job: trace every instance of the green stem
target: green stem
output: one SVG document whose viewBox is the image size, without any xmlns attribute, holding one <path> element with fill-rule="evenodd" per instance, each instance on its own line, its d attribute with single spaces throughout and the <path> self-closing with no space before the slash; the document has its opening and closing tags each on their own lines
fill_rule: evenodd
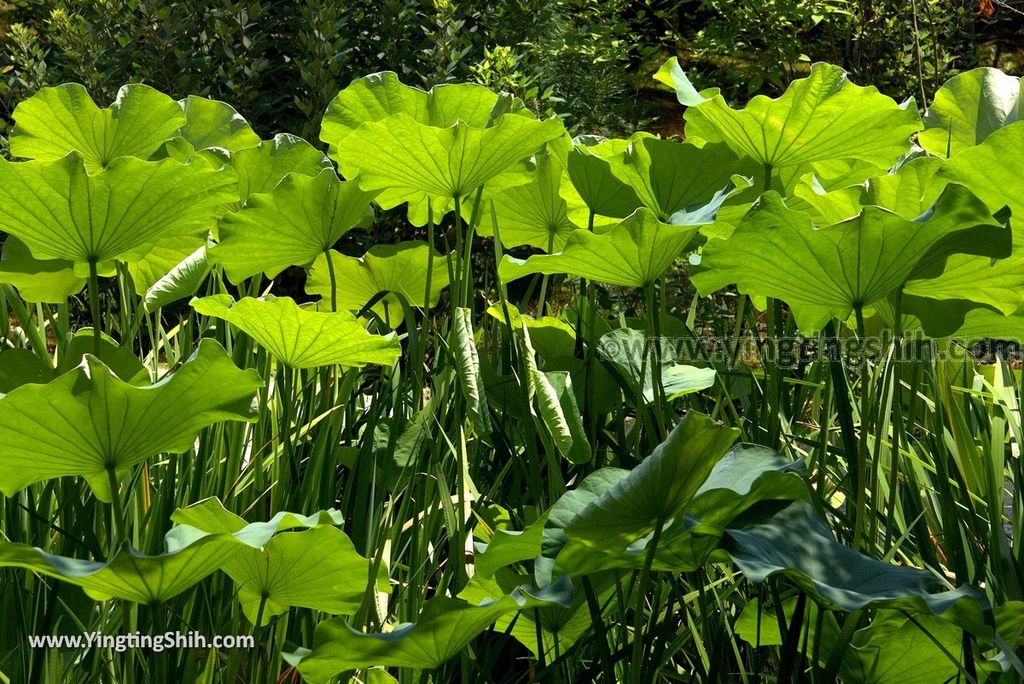
<svg viewBox="0 0 1024 684">
<path fill-rule="evenodd" d="M 109 555 L 112 557 L 118 543 L 127 542 L 128 538 L 126 527 L 125 516 L 120 494 L 120 487 L 116 473 L 116 469 L 113 467 L 106 468 L 111 495 L 112 515 L 114 519 L 115 528 L 118 539 L 116 543 L 112 545 Z"/>
<path fill-rule="evenodd" d="M 98 275 L 97 263 L 95 259 L 90 259 L 88 263 L 89 265 L 88 289 L 94 340 L 93 347 L 94 355 L 99 357 L 101 348 L 102 322 L 100 312 Z"/>
<path fill-rule="evenodd" d="M 336 275 L 330 246 L 324 250 L 330 283 L 330 301 L 331 311 L 333 312 L 337 311 L 337 288 Z"/>
<path fill-rule="evenodd" d="M 868 419 L 869 405 L 869 383 L 865 342 L 865 325 L 862 308 L 858 306 L 855 310 L 858 338 L 862 347 L 860 357 L 861 368 L 860 379 L 861 383 L 860 390 L 860 429 L 855 464 L 856 480 L 854 484 L 856 491 L 856 498 L 854 522 L 854 538 L 853 545 L 854 549 L 860 549 L 866 523 L 868 454 L 868 441 L 869 423 Z"/>
<path fill-rule="evenodd" d="M 644 564 L 639 577 L 636 599 L 634 605 L 634 624 L 632 658 L 631 679 L 636 684 L 640 684 L 644 681 L 642 664 L 644 648 L 644 640 L 641 633 L 641 627 L 644 623 L 643 616 L 644 604 L 648 588 L 654 558 L 663 527 L 662 521 L 658 519 L 651 539 L 648 544 Z M 654 681 L 652 677 L 649 681 Z"/>
</svg>

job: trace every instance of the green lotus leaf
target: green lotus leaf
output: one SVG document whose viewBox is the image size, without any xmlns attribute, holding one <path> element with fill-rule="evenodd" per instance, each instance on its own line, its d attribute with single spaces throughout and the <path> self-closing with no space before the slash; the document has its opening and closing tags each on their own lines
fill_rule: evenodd
<svg viewBox="0 0 1024 684">
<path fill-rule="evenodd" d="M 570 235 L 562 251 L 554 254 L 534 255 L 525 260 L 505 256 L 499 266 L 499 274 L 504 281 L 508 282 L 533 274 L 564 274 L 613 285 L 643 287 L 655 282 L 672 264 L 698 233 L 698 226 L 668 225 L 659 221 L 651 210 L 641 207 L 605 234 L 598 234 L 585 230 L 574 231 Z"/>
<path fill-rule="evenodd" d="M 867 608 L 894 608 L 943 616 L 964 628 L 983 634 L 991 623 L 991 610 L 984 596 L 977 589 L 967 586 L 949 590 L 933 574 L 923 570 L 876 561 L 836 542 L 828 528 L 808 502 L 798 500 L 764 521 L 728 528 L 723 547 L 750 581 L 760 582 L 777 573 L 783 574 L 827 607 L 851 612 Z"/>
<path fill-rule="evenodd" d="M 81 365 L 45 385 L 23 385 L 0 399 L 0 436 L 5 446 L 6 466 L 0 474 L 0 491 L 9 496 L 33 482 L 72 475 L 85 477 L 99 500 L 111 501 L 108 471 L 122 472 L 160 453 L 181 453 L 190 449 L 198 430 L 224 420 L 254 420 L 253 399 L 262 382 L 254 371 L 240 371 L 216 342 L 203 339 L 196 353 L 170 376 L 153 385 L 138 388 L 118 378 L 105 364 L 88 354 Z"/>
<path fill-rule="evenodd" d="M 172 268 L 146 289 L 143 301 L 146 311 L 152 311 L 195 294 L 211 270 L 211 266 L 207 257 L 207 245 L 203 244 Z"/>
<path fill-rule="evenodd" d="M 306 517 L 288 513 L 279 513 L 268 523 L 277 533 L 263 544 L 235 556 L 222 566 L 223 571 L 231 577 L 237 588 L 239 600 L 248 619 L 255 624 L 258 618 L 263 626 L 295 605 L 339 615 L 354 613 L 359 607 L 366 591 L 369 575 L 369 561 L 358 554 L 348 536 L 334 526 L 343 522 L 338 511 L 326 511 L 317 515 Z M 246 526 L 245 520 L 226 510 L 218 499 L 209 499 L 175 512 L 171 517 L 175 522 L 193 527 L 208 533 L 240 533 Z M 260 603 L 264 603 L 262 618 L 259 617 Z"/>
<path fill-rule="evenodd" d="M 692 206 L 706 203 L 724 187 L 729 185 L 733 176 L 740 174 L 752 175 L 759 170 L 747 160 L 741 160 L 723 143 L 709 143 L 700 148 L 692 144 L 652 138 L 640 138 L 628 146 L 621 155 L 611 158 L 609 168 L 612 174 L 627 183 L 635 192 L 642 205 L 653 211 L 661 221 L 678 224 L 673 215 Z"/>
<path fill-rule="evenodd" d="M 47 161 L 61 160 L 73 151 L 79 155 L 90 172 L 107 167 L 114 159 L 125 156 L 147 159 L 166 141 L 174 137 L 187 120 L 181 106 L 171 98 L 146 85 L 134 84 L 122 86 L 110 108 L 100 109 L 82 85 L 66 84 L 60 86 L 42 88 L 32 97 L 18 104 L 13 114 L 15 125 L 10 137 L 11 154 L 19 158 Z"/>
<path fill-rule="evenodd" d="M 71 295 L 81 291 L 87 280 L 74 272 L 72 261 L 57 259 L 36 259 L 23 241 L 12 235 L 8 235 L 4 241 L 0 261 L 0 282 L 8 283 L 16 287 L 23 298 L 31 302 L 62 303 Z"/>
<path fill-rule="evenodd" d="M 494 192 L 485 192 L 483 198 L 483 208 L 477 231 L 479 235 L 490 236 L 494 234 L 494 221 L 496 218 L 502 244 L 506 247 L 529 245 L 547 251 L 557 251 L 562 249 L 569 235 L 580 227 L 568 218 L 568 204 L 560 193 L 564 175 L 564 161 L 556 152 L 546 152 L 535 156 L 535 167 L 531 174 L 532 180 L 528 183 L 507 188 Z M 470 213 L 472 207 L 467 207 L 465 212 Z"/>
<path fill-rule="evenodd" d="M 53 367 L 27 348 L 13 348 L 0 351 L 0 397 L 18 387 L 25 384 L 44 384 L 53 378 Z"/>
<path fill-rule="evenodd" d="M 749 157 L 774 170 L 833 160 L 860 160 L 881 168 L 888 168 L 910 149 L 910 136 L 922 126 L 913 100 L 898 104 L 875 88 L 854 85 L 840 67 L 819 63 L 813 64 L 809 77 L 792 81 L 783 95 L 774 99 L 761 95 L 754 97 L 740 111 L 729 107 L 716 88 L 697 92 L 673 57 L 659 70 L 656 79 L 673 87 L 680 103 L 688 106 L 685 116 L 687 137 L 726 143 L 739 155 Z"/>
<path fill-rule="evenodd" d="M 204 227 L 234 195 L 232 179 L 211 169 L 167 160 L 148 162 L 131 157 L 119 157 L 97 174 L 89 176 L 78 154 L 72 153 L 57 161 L 38 161 L 15 163 L 0 160 L 0 228 L 21 239 L 37 259 L 64 259 L 82 267 L 90 262 L 131 261 L 142 259 L 163 236 L 188 235 L 196 229 Z"/>
<path fill-rule="evenodd" d="M 485 544 L 478 542 L 475 546 L 474 562 L 478 577 L 491 578 L 499 570 L 520 562 L 533 559 L 540 554 L 547 514 L 545 514 L 521 531 L 498 528 L 494 531 L 489 542 Z"/>
<path fill-rule="evenodd" d="M 291 265 L 305 266 L 313 262 L 317 255 L 329 249 L 347 232 L 356 227 L 367 225 L 373 216 L 371 206 L 375 193 L 363 191 L 355 182 L 341 182 L 333 170 L 326 169 L 314 177 L 293 173 L 285 177 L 270 193 L 252 195 L 240 211 L 226 216 L 219 224 L 219 243 L 209 250 L 210 260 L 223 266 L 234 284 L 262 272 L 272 278 Z"/>
<path fill-rule="evenodd" d="M 564 128 L 558 119 L 540 121 L 526 116 L 504 115 L 488 128 L 478 128 L 460 120 L 446 128 L 427 126 L 403 112 L 379 121 L 366 122 L 345 138 L 345 155 L 337 162 L 345 178 L 356 179 L 364 190 L 386 191 L 378 198 L 383 207 L 389 208 L 402 202 L 421 203 L 423 197 L 436 198 L 445 202 L 456 197 L 466 197 L 542 148 L 547 142 L 564 135 Z"/>
<path fill-rule="evenodd" d="M 281 180 L 292 173 L 318 177 L 324 170 L 333 168 L 331 162 L 319 151 L 303 139 L 289 134 L 278 134 L 272 140 L 260 141 L 257 145 L 233 152 L 230 162 L 238 180 L 239 201 L 244 204 L 251 195 L 271 193 Z"/>
<path fill-rule="evenodd" d="M 107 562 L 82 560 L 54 555 L 26 544 L 0 543 L 0 566 L 20 567 L 79 586 L 94 600 L 118 599 L 148 605 L 161 603 L 183 592 L 220 568 L 246 547 L 229 534 L 207 535 L 188 545 L 152 557 L 130 548 L 122 548 Z"/>
<path fill-rule="evenodd" d="M 938 277 L 951 254 L 964 253 L 1000 258 L 1009 255 L 1011 235 L 1009 229 L 963 186 L 947 186 L 930 211 L 913 221 L 876 206 L 865 206 L 856 217 L 824 227 L 815 227 L 809 215 L 788 208 L 776 192 L 766 193 L 728 240 L 710 241 L 691 277 L 699 292 L 705 295 L 733 282 L 744 293 L 781 298 L 791 306 L 802 331 L 820 330 L 831 318 L 844 320 L 856 309 L 887 297 L 910 280 Z"/>
<path fill-rule="evenodd" d="M 427 298 L 428 270 L 430 287 L 429 304 L 435 307 L 442 291 L 449 285 L 449 274 L 445 257 L 434 251 L 433 264 L 429 266 L 430 249 L 424 242 L 411 241 L 394 244 L 373 245 L 360 259 L 331 251 L 331 263 L 335 274 L 337 307 L 342 310 L 359 311 L 381 293 L 386 293 L 371 308 L 392 327 L 398 327 L 404 319 L 405 309 L 399 296 L 411 307 L 422 307 Z M 321 254 L 313 263 L 306 285 L 307 293 L 320 296 L 329 303 L 332 293 L 330 271 L 326 255 Z"/>
<path fill-rule="evenodd" d="M 571 191 L 563 190 L 563 195 L 568 199 L 575 195 L 581 199 L 589 212 L 598 215 L 616 218 L 625 218 L 642 205 L 634 188 L 627 182 L 612 172 L 612 160 L 623 153 L 632 144 L 647 138 L 642 134 L 637 134 L 626 140 L 608 140 L 591 146 L 578 145 L 567 156 L 567 174 L 571 180 Z"/>
<path fill-rule="evenodd" d="M 357 631 L 340 617 L 319 623 L 315 630 L 313 648 L 284 654 L 285 660 L 299 671 L 305 679 L 313 684 L 321 684 L 342 671 L 379 665 L 391 667 L 405 667 L 423 670 L 436 668 L 456 655 L 477 636 L 503 615 L 529 609 L 540 609 L 552 605 L 571 607 L 573 599 L 568 581 L 563 579 L 540 591 L 521 587 L 497 599 L 485 599 L 480 605 L 442 596 L 428 600 L 415 623 L 402 624 L 385 633 L 365 633 Z"/>
<path fill-rule="evenodd" d="M 231 152 L 256 146 L 260 143 L 260 139 L 245 119 L 230 105 L 222 101 L 191 95 L 181 101 L 180 105 L 186 118 L 179 134 L 197 150 L 212 148 L 221 148 Z"/>
<path fill-rule="evenodd" d="M 532 373 L 532 383 L 535 389 L 535 398 L 541 420 L 560 454 L 573 463 L 584 463 L 592 459 L 593 455 L 573 389 L 569 371 L 555 371 L 545 372 L 535 369 Z"/>
<path fill-rule="evenodd" d="M 558 526 L 565 541 L 561 549 L 557 543 L 545 543 L 544 555 L 556 558 L 556 567 L 574 573 L 581 571 L 576 557 L 585 554 L 587 549 L 624 549 L 670 520 L 686 506 L 708 478 L 717 462 L 724 456 L 738 436 L 738 430 L 722 427 L 701 414 L 690 412 L 675 427 L 664 442 L 636 467 L 623 476 L 606 481 L 609 486 L 593 492 L 596 496 L 578 498 L 557 517 L 554 508 L 547 524 L 548 531 Z"/>
<path fill-rule="evenodd" d="M 205 253 L 208 233 L 205 229 L 186 235 L 179 235 L 173 232 L 158 239 L 152 248 L 142 257 L 129 263 L 128 270 L 131 275 L 134 288 L 137 294 L 144 297 L 147 291 L 165 277 L 170 275 L 177 267 L 201 250 Z"/>
<path fill-rule="evenodd" d="M 369 333 L 361 322 L 347 311 L 321 312 L 299 306 L 291 298 L 268 296 L 257 299 L 247 297 L 235 302 L 230 295 L 213 295 L 202 298 L 194 298 L 190 304 L 199 314 L 224 320 L 248 335 L 265 348 L 280 362 L 294 368 L 310 368 L 333 365 L 361 367 L 367 364 L 390 365 L 400 354 L 400 344 L 393 334 L 382 336 Z"/>
<path fill-rule="evenodd" d="M 653 344 L 645 346 L 646 336 L 641 331 L 630 328 L 619 328 L 605 334 L 599 339 L 597 349 L 599 356 L 615 368 L 635 397 L 642 393 L 645 402 L 655 401 L 655 389 L 652 369 L 655 358 Z M 712 368 L 703 368 L 677 362 L 677 357 L 673 350 L 665 348 L 660 355 L 662 394 L 667 401 L 711 387 L 715 383 L 716 371 Z M 645 348 L 648 355 L 646 365 L 644 359 Z"/>
<path fill-rule="evenodd" d="M 525 326 L 529 332 L 531 343 L 541 358 L 542 369 L 546 361 L 561 357 L 571 356 L 574 352 L 575 338 L 575 329 L 563 319 L 551 316 L 545 316 L 537 318 L 521 313 L 514 305 L 507 304 L 509 320 L 514 330 Z M 492 305 L 486 312 L 504 325 L 505 315 L 502 305 Z"/>
<path fill-rule="evenodd" d="M 1022 96 L 1021 79 L 1007 74 L 996 68 L 982 67 L 958 74 L 945 83 L 937 92 L 924 118 L 925 129 L 918 134 L 919 144 L 930 153 L 942 157 L 951 157 L 966 149 L 982 143 L 993 132 L 1021 119 Z"/>
<path fill-rule="evenodd" d="M 487 127 L 503 98 L 485 87 L 474 84 L 443 84 L 426 91 L 403 84 L 394 72 L 379 72 L 356 80 L 338 94 L 328 106 L 321 125 L 321 140 L 329 144 L 331 156 L 338 160 L 345 155 L 338 153 L 342 142 L 363 123 L 383 120 L 394 114 L 402 113 L 425 125 L 446 128 L 458 121 L 480 128 Z M 524 110 L 521 102 L 513 99 L 508 110 L 515 112 Z"/>
</svg>

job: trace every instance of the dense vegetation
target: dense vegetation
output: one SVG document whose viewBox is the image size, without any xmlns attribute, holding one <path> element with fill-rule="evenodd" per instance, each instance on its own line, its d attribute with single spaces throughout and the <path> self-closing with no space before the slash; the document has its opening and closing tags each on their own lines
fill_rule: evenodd
<svg viewBox="0 0 1024 684">
<path fill-rule="evenodd" d="M 2 500 L 0 670 L 10 681 L 76 682 L 453 681 L 613 681 L 1014 682 L 1024 676 L 1024 473 L 1019 459 L 1021 374 L 998 348 L 985 363 L 964 349 L 976 340 L 1021 338 L 1024 319 L 1024 251 L 1015 216 L 1024 215 L 1024 122 L 1018 120 L 1021 80 L 994 69 L 969 70 L 940 88 L 923 120 L 913 99 L 901 104 L 822 62 L 775 99 L 758 96 L 736 109 L 715 90 L 696 90 L 674 59 L 656 73 L 685 107 L 685 143 L 639 133 L 624 139 L 569 136 L 561 119 L 537 115 L 520 99 L 469 83 L 418 90 L 388 71 L 357 79 L 330 101 L 318 132 L 329 153 L 286 133 L 263 141 L 227 103 L 195 96 L 177 101 L 146 85 L 127 85 L 102 109 L 80 84 L 43 88 L 14 109 L 9 160 L 0 160 L 1 302 L 0 425 Z M 27 648 L 30 635 L 163 633 L 254 634 L 256 649 Z M 402 211 L 412 240 L 390 241 L 377 218 L 383 210 Z"/>
</svg>

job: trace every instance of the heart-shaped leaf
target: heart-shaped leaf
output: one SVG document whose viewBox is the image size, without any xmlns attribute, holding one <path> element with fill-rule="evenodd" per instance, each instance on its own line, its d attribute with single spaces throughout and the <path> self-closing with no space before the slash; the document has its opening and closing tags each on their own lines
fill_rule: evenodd
<svg viewBox="0 0 1024 684">
<path fill-rule="evenodd" d="M 89 354 L 79 367 L 44 385 L 23 385 L 0 399 L 0 436 L 5 446 L 6 466 L 0 474 L 0 491 L 9 496 L 33 482 L 71 475 L 83 476 L 101 501 L 111 501 L 108 471 L 122 472 L 160 453 L 180 453 L 190 449 L 198 430 L 224 420 L 249 421 L 256 417 L 252 405 L 257 390 L 263 383 L 255 372 L 238 370 L 218 343 L 203 339 L 196 353 L 170 376 L 153 385 L 138 388 L 118 378 L 107 366 Z"/>
<path fill-rule="evenodd" d="M 370 334 L 361 322 L 347 311 L 321 312 L 299 306 L 291 298 L 269 296 L 258 299 L 247 297 L 236 302 L 228 295 L 213 295 L 202 298 L 194 298 L 190 303 L 197 313 L 225 320 L 251 337 L 270 352 L 278 361 L 294 368 L 309 368 L 333 365 L 359 367 L 369 364 L 390 365 L 400 354 L 400 345 L 393 333 L 386 336 Z"/>
</svg>

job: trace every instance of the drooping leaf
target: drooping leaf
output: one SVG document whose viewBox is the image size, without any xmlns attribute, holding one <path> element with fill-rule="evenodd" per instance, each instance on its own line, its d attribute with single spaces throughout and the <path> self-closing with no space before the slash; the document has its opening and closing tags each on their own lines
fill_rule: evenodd
<svg viewBox="0 0 1024 684">
<path fill-rule="evenodd" d="M 23 385 L 0 399 L 0 436 L 5 446 L 5 467 L 0 474 L 0 491 L 9 496 L 32 482 L 72 475 L 85 477 L 99 500 L 110 501 L 109 468 L 119 473 L 159 453 L 179 453 L 190 449 L 197 431 L 218 421 L 255 419 L 252 404 L 256 391 L 263 384 L 254 371 L 240 371 L 216 342 L 203 339 L 196 353 L 174 373 L 155 384 L 138 388 L 118 378 L 100 360 L 87 355 L 82 365 L 44 385 Z"/>
<path fill-rule="evenodd" d="M 499 273 L 504 281 L 509 282 L 535 273 L 550 274 L 566 274 L 608 284 L 641 287 L 649 285 L 660 277 L 694 238 L 698 231 L 697 226 L 677 226 L 661 223 L 651 211 L 642 207 L 606 233 L 598 234 L 583 229 L 571 233 L 562 251 L 554 254 L 534 255 L 525 260 L 505 256 L 499 266 Z"/>
<path fill-rule="evenodd" d="M 942 157 L 951 157 L 966 149 L 982 143 L 993 132 L 1020 119 L 1022 114 L 1021 79 L 1007 74 L 998 69 L 983 67 L 960 73 L 948 80 L 937 92 L 924 118 L 925 128 L 918 136 L 919 144 L 930 153 Z"/>
<path fill-rule="evenodd" d="M 754 97 L 740 111 L 729 107 L 716 88 L 697 92 L 674 57 L 659 70 L 656 79 L 673 87 L 681 104 L 686 105 L 686 135 L 712 142 L 725 141 L 738 155 L 749 157 L 775 170 L 801 165 L 836 160 L 859 160 L 886 169 L 910 148 L 910 137 L 921 125 L 913 100 L 900 104 L 879 93 L 876 88 L 855 86 L 840 67 L 819 63 L 813 64 L 809 77 L 793 81 L 782 96 L 772 99 L 762 95 Z"/>
<path fill-rule="evenodd" d="M 0 228 L 20 238 L 37 259 L 63 259 L 81 266 L 89 262 L 130 261 L 141 259 L 165 234 L 188 235 L 195 228 L 204 226 L 234 195 L 232 179 L 210 169 L 169 160 L 147 162 L 131 157 L 118 157 L 99 173 L 90 176 L 76 153 L 59 160 L 13 163 L 0 160 Z"/>
<path fill-rule="evenodd" d="M 488 599 L 478 605 L 446 597 L 436 597 L 427 601 L 416 622 L 403 624 L 386 633 L 365 633 L 357 631 L 341 619 L 326 620 L 317 626 L 312 650 L 304 649 L 284 655 L 286 661 L 298 669 L 305 679 L 313 684 L 325 682 L 341 671 L 378 665 L 422 669 L 434 669 L 457 654 L 474 638 L 504 614 L 551 605 L 572 606 L 572 598 L 568 582 L 563 580 L 539 591 L 521 587 L 498 599 Z"/>
<path fill-rule="evenodd" d="M 252 195 L 240 211 L 226 216 L 219 224 L 219 243 L 209 250 L 210 258 L 216 263 L 223 265 L 230 279 L 236 283 L 261 272 L 272 278 L 290 265 L 307 266 L 352 228 L 367 225 L 372 218 L 371 203 L 376 193 L 363 191 L 355 183 L 340 181 L 334 171 L 328 169 L 313 177 L 294 173 L 287 176 L 269 193 Z"/>
<path fill-rule="evenodd" d="M 965 253 L 1000 258 L 1009 255 L 1011 234 L 1008 228 L 965 188 L 953 185 L 946 187 L 930 211 L 913 221 L 876 206 L 865 206 L 857 217 L 823 227 L 814 226 L 809 215 L 788 208 L 777 193 L 767 192 L 728 240 L 714 240 L 705 247 L 702 258 L 692 277 L 698 291 L 705 295 L 733 282 L 744 293 L 781 298 L 792 307 L 802 331 L 820 330 L 831 318 L 845 320 L 855 308 L 866 306 L 891 294 L 908 281 L 939 276 L 950 254 Z"/>
<path fill-rule="evenodd" d="M 185 120 L 180 132 L 181 136 L 197 150 L 212 148 L 222 148 L 231 152 L 256 146 L 260 143 L 260 139 L 245 119 L 230 104 L 212 99 L 191 95 L 181 101 L 180 106 L 184 113 Z"/>
<path fill-rule="evenodd" d="M 309 368 L 332 365 L 359 367 L 369 364 L 390 365 L 400 353 L 400 344 L 393 334 L 385 336 L 371 334 L 357 318 L 345 311 L 321 312 L 299 306 L 291 298 L 268 296 L 257 299 L 246 297 L 236 302 L 230 295 L 213 295 L 202 298 L 193 298 L 191 305 L 198 313 L 224 320 L 247 334 L 270 352 L 278 361 L 294 368 Z"/>
<path fill-rule="evenodd" d="M 246 550 L 226 562 L 222 569 L 231 577 L 237 588 L 239 600 L 248 619 L 255 624 L 263 602 L 262 624 L 266 624 L 275 616 L 284 614 L 292 605 L 337 614 L 355 613 L 363 599 L 369 576 L 369 561 L 357 553 L 350 539 L 334 526 L 342 523 L 340 514 L 333 510 L 307 517 L 289 513 L 279 513 L 267 524 L 278 532 L 263 544 Z M 225 509 L 218 499 L 209 499 L 175 512 L 171 518 L 178 524 L 189 525 L 207 533 L 238 533 L 247 526 L 244 520 Z"/>
<path fill-rule="evenodd" d="M 398 297 L 402 297 L 408 306 L 421 308 L 427 298 L 428 272 L 430 285 L 429 302 L 431 307 L 436 306 L 442 291 L 449 285 L 449 274 L 444 256 L 433 251 L 433 265 L 430 265 L 430 249 L 424 242 L 411 241 L 394 244 L 373 245 L 360 259 L 331 251 L 331 263 L 334 270 L 336 285 L 335 292 L 338 309 L 359 311 L 380 293 L 387 293 L 371 307 L 386 322 L 393 327 L 399 326 L 405 318 L 405 308 Z M 321 296 L 325 302 L 330 302 L 332 293 L 330 272 L 326 255 L 319 255 L 312 265 L 306 285 L 307 293 Z"/>
<path fill-rule="evenodd" d="M 874 560 L 836 542 L 825 524 L 817 515 L 809 503 L 797 501 L 767 520 L 728 529 L 723 547 L 748 579 L 759 583 L 775 573 L 782 573 L 826 606 L 851 612 L 869 607 L 886 607 L 941 615 L 963 626 L 983 633 L 990 609 L 983 595 L 970 586 L 949 590 L 929 572 Z"/>
<path fill-rule="evenodd" d="M 475 341 L 472 323 L 472 310 L 462 307 L 456 307 L 453 312 L 452 325 L 449 342 L 449 348 L 454 358 L 459 381 L 466 403 L 467 412 L 473 423 L 478 434 L 488 434 L 491 430 L 490 415 L 481 375 L 479 356 Z"/>
<path fill-rule="evenodd" d="M 87 279 L 75 274 L 72 261 L 57 259 L 38 259 L 34 258 L 25 243 L 13 235 L 8 235 L 4 241 L 0 262 L 0 282 L 8 283 L 16 287 L 23 298 L 31 302 L 64 303 L 69 296 L 82 290 Z"/>
<path fill-rule="evenodd" d="M 195 294 L 210 271 L 211 267 L 206 252 L 208 246 L 204 244 L 197 249 L 169 271 L 146 290 L 143 302 L 147 311 L 152 311 Z"/>
<path fill-rule="evenodd" d="M 90 172 L 106 167 L 117 158 L 127 156 L 147 159 L 166 141 L 174 137 L 187 120 L 181 106 L 171 98 L 146 85 L 134 84 L 122 86 L 110 108 L 100 109 L 82 85 L 66 84 L 60 86 L 42 88 L 32 97 L 18 104 L 13 115 L 15 126 L 10 138 L 11 154 L 16 157 L 45 161 L 56 161 L 64 158 L 71 152 L 76 152 Z"/>
<path fill-rule="evenodd" d="M 219 534 L 206 536 L 159 555 L 149 556 L 130 548 L 123 548 L 106 562 L 82 560 L 49 554 L 41 549 L 18 543 L 0 543 L 0 566 L 20 567 L 79 586 L 94 600 L 119 599 L 147 605 L 154 605 L 174 597 L 197 583 L 220 568 L 226 562 L 245 548 L 233 535 Z"/>
<path fill-rule="evenodd" d="M 487 544 L 477 543 L 474 558 L 476 573 L 485 578 L 493 577 L 498 570 L 519 562 L 531 560 L 540 554 L 544 528 L 547 518 L 547 513 L 521 531 L 504 529 L 496 529 Z"/>
<path fill-rule="evenodd" d="M 583 463 L 589 461 L 593 455 L 572 386 L 570 375 L 567 371 L 544 372 L 539 369 L 532 372 L 539 415 L 560 454 L 573 463 Z"/>
</svg>

